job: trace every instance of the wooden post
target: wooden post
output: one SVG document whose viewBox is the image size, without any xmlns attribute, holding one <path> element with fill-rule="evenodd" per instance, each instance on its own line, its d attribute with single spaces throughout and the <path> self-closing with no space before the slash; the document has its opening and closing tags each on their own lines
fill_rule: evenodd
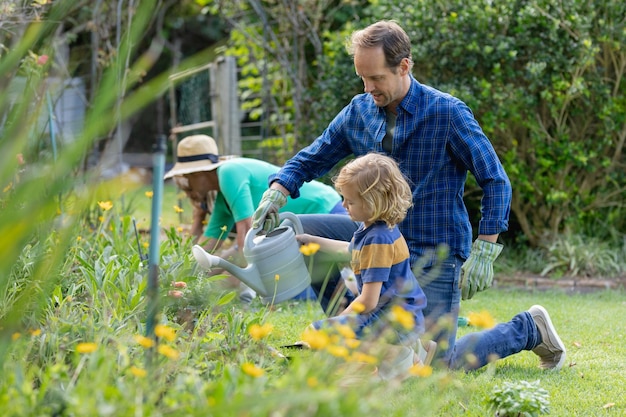
<svg viewBox="0 0 626 417">
<path fill-rule="evenodd" d="M 216 125 L 214 129 L 215 137 L 220 152 L 225 155 L 241 155 L 241 146 L 240 113 L 237 89 L 237 75 L 236 62 L 234 57 L 227 56 L 218 58 L 210 67 L 211 98 L 212 116 Z"/>
</svg>

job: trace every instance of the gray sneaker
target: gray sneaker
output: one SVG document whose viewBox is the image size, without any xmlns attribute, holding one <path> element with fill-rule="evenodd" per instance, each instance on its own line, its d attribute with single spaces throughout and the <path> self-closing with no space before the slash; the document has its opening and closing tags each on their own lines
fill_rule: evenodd
<svg viewBox="0 0 626 417">
<path fill-rule="evenodd" d="M 566 356 L 566 348 L 556 332 L 549 315 L 545 308 L 539 305 L 534 305 L 528 311 L 531 315 L 541 335 L 542 342 L 531 350 L 540 357 L 540 369 L 551 369 L 558 370 L 563 366 Z"/>
</svg>

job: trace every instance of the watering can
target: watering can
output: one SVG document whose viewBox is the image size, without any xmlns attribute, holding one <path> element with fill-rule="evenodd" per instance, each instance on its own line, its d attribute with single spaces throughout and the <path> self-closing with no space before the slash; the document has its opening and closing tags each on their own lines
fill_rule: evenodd
<svg viewBox="0 0 626 417">
<path fill-rule="evenodd" d="M 265 235 L 259 233 L 261 228 L 254 228 L 249 230 L 245 237 L 243 252 L 248 265 L 246 268 L 239 267 L 217 256 L 209 254 L 199 245 L 193 246 L 192 251 L 195 258 L 199 265 L 208 270 L 214 267 L 222 268 L 232 274 L 258 293 L 264 303 L 278 303 L 292 298 L 309 287 L 311 279 L 295 235 L 303 233 L 301 222 L 295 214 L 288 212 L 280 213 L 281 221 L 286 220 L 273 230 Z"/>
</svg>

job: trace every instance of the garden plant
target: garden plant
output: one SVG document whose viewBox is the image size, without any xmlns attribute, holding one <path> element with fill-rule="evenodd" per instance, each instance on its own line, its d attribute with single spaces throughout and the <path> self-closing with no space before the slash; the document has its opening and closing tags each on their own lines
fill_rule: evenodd
<svg viewBox="0 0 626 417">
<path fill-rule="evenodd" d="M 19 76 L 27 80 L 18 100 L 4 89 L 0 93 L 0 324 L 0 407 L 3 416 L 294 416 L 486 416 L 492 412 L 489 400 L 494 388 L 538 380 L 550 397 L 550 414 L 558 416 L 614 416 L 626 414 L 624 399 L 626 336 L 621 318 L 626 315 L 623 290 L 607 290 L 587 294 L 495 288 L 461 304 L 461 315 L 482 319 L 459 332 L 478 331 L 477 322 L 487 327 L 537 303 L 547 306 L 568 350 L 567 363 L 559 373 L 538 370 L 535 355 L 528 351 L 471 373 L 413 367 L 407 379 L 383 381 L 355 371 L 353 364 L 377 360 L 356 354 L 358 342 L 347 332 L 327 338 L 319 334 L 308 335 L 315 349 L 297 352 L 280 347 L 306 336 L 305 327 L 325 314 L 314 301 L 241 304 L 233 291 L 222 284 L 224 275 L 209 276 L 197 266 L 191 252 L 192 242 L 178 219 L 191 208 L 176 205 L 176 190 L 166 185 L 160 218 L 154 218 L 150 210 L 155 194 L 150 185 L 131 185 L 118 179 L 102 181 L 82 169 L 84 158 L 100 136 L 114 129 L 120 118 L 130 118 L 166 90 L 166 74 L 141 83 L 154 61 L 158 41 L 148 53 L 134 49 L 151 21 L 158 2 L 139 1 L 116 52 L 104 68 L 86 115 L 85 129 L 75 141 L 54 148 L 50 130 L 40 128 L 46 118 L 46 75 L 54 61 L 52 42 L 61 24 L 83 3 L 63 0 L 39 3 L 45 10 L 45 19 L 35 19 L 18 42 L 0 47 L 0 79 L 5 83 Z M 157 321 L 151 333 L 147 327 L 149 299 L 147 292 L 151 235 L 149 230 L 154 221 L 159 225 Z M 606 112 L 622 105 L 612 98 Z M 553 270 L 568 264 L 556 258 Z M 503 258 L 524 259 L 517 252 Z M 520 171 L 531 174 L 521 160 Z"/>
</svg>

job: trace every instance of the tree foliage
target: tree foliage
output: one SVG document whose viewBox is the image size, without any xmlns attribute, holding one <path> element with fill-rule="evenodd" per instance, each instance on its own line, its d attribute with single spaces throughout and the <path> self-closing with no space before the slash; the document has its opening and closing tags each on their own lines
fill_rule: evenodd
<svg viewBox="0 0 626 417">
<path fill-rule="evenodd" d="M 626 57 L 623 47 L 626 42 L 626 3 L 617 1 L 591 2 L 576 0 L 553 1 L 545 0 L 400 1 L 379 0 L 372 8 L 371 15 L 397 19 L 407 30 L 414 45 L 415 74 L 418 79 L 461 98 L 473 109 L 504 163 L 513 185 L 512 211 L 521 231 L 531 244 L 540 244 L 545 235 L 554 235 L 567 230 L 581 232 L 598 223 L 624 231 L 623 213 L 626 182 L 623 149 L 626 133 Z M 468 196 L 474 195 L 470 186 Z"/>
<path fill-rule="evenodd" d="M 262 119 L 266 122 L 263 136 L 267 138 L 261 145 L 272 149 L 275 162 L 279 163 L 310 142 L 318 120 L 315 103 L 319 102 L 319 89 L 315 86 L 325 79 L 325 73 L 329 68 L 321 64 L 325 57 L 324 40 L 329 33 L 340 28 L 348 20 L 356 17 L 358 2 L 347 0 L 301 0 L 297 1 L 277 0 L 267 1 L 253 0 L 221 1 L 204 2 L 211 6 L 206 11 L 225 17 L 231 26 L 230 42 L 227 54 L 236 56 L 241 72 L 239 86 L 244 109 L 252 119 Z"/>
</svg>

